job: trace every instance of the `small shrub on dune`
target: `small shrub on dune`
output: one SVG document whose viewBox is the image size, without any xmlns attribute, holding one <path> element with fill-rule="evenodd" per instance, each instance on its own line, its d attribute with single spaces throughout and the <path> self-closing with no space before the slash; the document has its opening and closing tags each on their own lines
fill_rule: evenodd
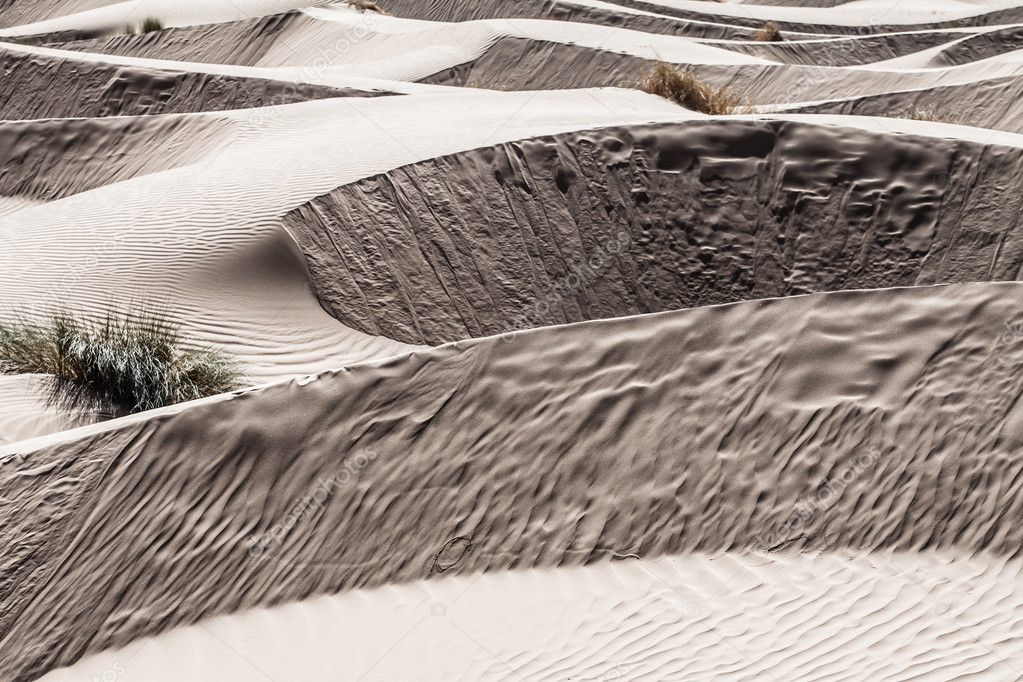
<svg viewBox="0 0 1023 682">
<path fill-rule="evenodd" d="M 773 21 L 768 21 L 754 36 L 754 40 L 764 42 L 779 42 L 784 40 L 780 31 L 778 24 Z"/>
<path fill-rule="evenodd" d="M 702 82 L 692 72 L 664 62 L 658 62 L 641 78 L 638 87 L 645 92 L 661 96 L 689 109 L 712 115 L 725 115 L 735 113 L 743 104 L 742 98 L 725 88 L 716 89 Z"/>
<path fill-rule="evenodd" d="M 908 117 L 914 120 L 948 123 L 961 123 L 961 120 L 949 114 L 943 114 L 932 108 L 924 108 L 914 107 L 908 112 Z"/>
<path fill-rule="evenodd" d="M 370 11 L 382 14 L 387 14 L 374 0 L 347 0 L 349 5 L 360 11 Z"/>
<path fill-rule="evenodd" d="M 155 17 L 148 17 L 143 21 L 142 28 L 142 32 L 146 33 L 163 30 L 164 27 L 161 20 Z"/>
<path fill-rule="evenodd" d="M 890 112 L 884 115 L 890 118 L 903 118 L 913 120 L 966 125 L 963 119 L 947 114 L 943 114 L 932 108 L 918 107 L 914 106 L 907 111 L 899 113 Z"/>
<path fill-rule="evenodd" d="M 67 408 L 93 408 L 116 415 L 135 413 L 230 391 L 238 387 L 242 377 L 238 364 L 211 348 L 187 346 L 179 327 L 163 316 L 148 314 L 132 317 L 121 317 L 109 312 L 97 321 L 85 321 L 64 313 L 57 313 L 43 326 L 27 324 L 0 325 L 0 370 L 4 373 L 28 373 L 51 375 L 51 401 Z"/>
</svg>

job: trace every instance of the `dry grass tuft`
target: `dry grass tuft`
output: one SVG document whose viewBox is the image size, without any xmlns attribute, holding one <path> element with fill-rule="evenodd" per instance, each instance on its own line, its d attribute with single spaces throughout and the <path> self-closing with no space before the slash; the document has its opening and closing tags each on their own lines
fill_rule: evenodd
<svg viewBox="0 0 1023 682">
<path fill-rule="evenodd" d="M 754 36 L 754 40 L 764 42 L 779 42 L 784 40 L 777 23 L 773 21 L 768 21 Z"/>
<path fill-rule="evenodd" d="M 351 6 L 360 11 L 370 11 L 382 14 L 387 14 L 374 0 L 347 0 L 347 3 Z"/>
<path fill-rule="evenodd" d="M 913 107 L 906 115 L 913 120 L 949 123 L 962 123 L 961 119 L 949 114 L 945 114 L 939 113 L 936 109 L 930 108 Z"/>
<path fill-rule="evenodd" d="M 716 89 L 700 81 L 693 72 L 662 61 L 655 64 L 639 81 L 638 87 L 645 92 L 661 96 L 689 109 L 712 115 L 724 115 L 736 113 L 747 106 L 741 97 L 725 88 Z"/>
<path fill-rule="evenodd" d="M 969 125 L 963 118 L 941 113 L 933 108 L 915 106 L 906 111 L 898 112 L 889 112 L 883 115 L 889 118 L 899 118 L 924 121 L 965 125 Z"/>
<path fill-rule="evenodd" d="M 238 364 L 211 348 L 187 346 L 178 326 L 163 316 L 148 314 L 127 318 L 108 311 L 99 321 L 81 320 L 61 311 L 42 326 L 27 324 L 0 325 L 0 372 L 11 374 L 45 374 L 51 377 L 51 402 L 70 409 L 96 409 L 114 416 L 144 411 L 227 392 L 238 387 L 242 378 Z"/>
<path fill-rule="evenodd" d="M 146 33 L 163 30 L 164 26 L 159 18 L 153 17 L 147 17 L 143 22 L 141 32 Z"/>
</svg>

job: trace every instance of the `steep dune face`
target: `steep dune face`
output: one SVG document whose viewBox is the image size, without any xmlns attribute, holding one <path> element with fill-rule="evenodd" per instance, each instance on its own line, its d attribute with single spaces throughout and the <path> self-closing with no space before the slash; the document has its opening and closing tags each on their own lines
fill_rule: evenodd
<svg viewBox="0 0 1023 682">
<path fill-rule="evenodd" d="M 186 71 L 159 70 L 74 59 L 61 59 L 26 53 L 11 45 L 11 49 L 0 48 L 0 67 L 6 75 L 0 83 L 0 118 L 13 119 L 125 116 L 225 110 L 290 103 L 300 101 L 365 93 L 310 84 L 297 84 L 271 80 Z"/>
<path fill-rule="evenodd" d="M 1012 51 L 1023 49 L 1023 26 L 1016 25 L 984 32 L 967 37 L 950 45 L 941 51 L 932 61 L 933 66 L 945 66 L 966 64 L 1006 53 Z"/>
<path fill-rule="evenodd" d="M 959 3 L 952 7 L 936 6 L 932 3 L 902 3 L 889 1 L 860 3 L 859 7 L 816 7 L 768 6 L 738 6 L 732 3 L 682 2 L 675 0 L 521 0 L 486 0 L 470 3 L 453 0 L 388 0 L 383 4 L 387 10 L 400 16 L 426 20 L 455 22 L 489 18 L 566 16 L 573 20 L 585 20 L 583 10 L 592 10 L 588 17 L 613 25 L 618 21 L 658 19 L 662 26 L 668 21 L 719 25 L 748 31 L 749 36 L 770 20 L 776 21 L 784 31 L 808 34 L 842 34 L 889 33 L 905 30 L 909 26 L 921 30 L 1018 23 L 1023 19 L 1023 8 L 1013 6 L 1012 1 L 975 4 Z"/>
<path fill-rule="evenodd" d="M 263 55 L 280 37 L 282 32 L 301 16 L 297 11 L 274 15 L 222 23 L 167 28 L 163 30 L 140 34 L 125 34 L 98 38 L 64 41 L 49 39 L 45 36 L 36 37 L 32 42 L 86 52 L 196 62 L 242 65 L 255 65 Z"/>
<path fill-rule="evenodd" d="M 4 621 L 0 675 L 25 681 L 91 652 L 220 613 L 350 589 L 445 575 L 533 567 L 580 566 L 626 553 L 651 558 L 667 554 L 748 550 L 943 550 L 1013 556 L 1023 547 L 1023 463 L 1015 454 L 1023 442 L 1021 284 L 988 284 L 814 295 L 567 326 L 452 345 L 117 424 L 47 445 L 8 448 L 0 472 L 4 543 L 17 538 L 2 593 Z"/>
<path fill-rule="evenodd" d="M 774 21 L 784 30 L 808 33 L 852 34 L 891 33 L 911 27 L 922 30 L 1019 23 L 1023 17 L 1023 9 L 1013 0 L 940 4 L 899 0 L 878 0 L 824 7 L 801 7 L 757 5 L 737 6 L 730 3 L 716 3 L 688 0 L 611 0 L 610 4 L 623 8 L 657 13 L 688 20 L 711 20 L 758 29 L 767 21 Z M 584 0 L 575 0 L 580 4 L 589 4 Z"/>
<path fill-rule="evenodd" d="M 6 171 L 0 178 L 0 195 L 42 200 L 52 200 L 142 175 L 194 163 L 232 139 L 235 128 L 230 118 L 200 117 L 156 117 L 89 119 L 58 119 L 0 122 L 0 164 Z"/>
<path fill-rule="evenodd" d="M 21 2 L 17 0 L 0 0 L 0 27 L 5 28 L 42 20 L 67 13 L 83 11 L 112 3 L 116 0 L 34 0 L 30 2 Z"/>
<path fill-rule="evenodd" d="M 523 140 L 415 164 L 338 188 L 289 214 L 284 223 L 304 251 L 319 298 L 330 313 L 355 329 L 412 343 L 435 343 L 523 328 L 818 291 L 1015 278 L 1023 265 L 1023 227 L 1019 223 L 1021 149 L 774 121 L 694 122 L 608 129 Z"/>
<path fill-rule="evenodd" d="M 778 109 L 810 113 L 837 113 L 870 116 L 903 114 L 914 106 L 933 109 L 968 124 L 1015 132 L 1023 131 L 1023 109 L 1019 104 L 1023 88 L 1023 73 L 1016 55 L 997 57 L 963 67 L 943 69 L 939 71 L 871 68 L 841 68 L 829 66 L 828 49 L 790 43 L 786 48 L 742 48 L 735 51 L 762 58 L 778 58 L 798 63 L 712 64 L 700 59 L 663 56 L 666 61 L 679 63 L 712 85 L 727 88 L 745 103 L 766 110 Z M 422 78 L 423 83 L 476 87 L 503 90 L 534 90 L 604 86 L 634 87 L 657 60 L 656 55 L 621 54 L 613 50 L 538 39 L 506 36 L 497 40 L 480 56 Z M 856 52 L 834 48 L 840 59 L 855 59 Z M 779 51 L 788 52 L 782 56 L 771 53 Z"/>
<path fill-rule="evenodd" d="M 886 34 L 835 38 L 819 38 L 807 40 L 796 38 L 779 42 L 735 41 L 723 41 L 714 43 L 714 45 L 783 63 L 822 66 L 845 66 L 862 65 L 899 57 L 946 44 L 951 40 L 955 40 L 957 34 L 946 31 L 917 31 Z M 962 55 L 963 64 L 983 58 L 979 52 Z"/>
<path fill-rule="evenodd" d="M 208 344 L 243 366 L 246 389 L 107 422 L 48 403 L 48 378 L 33 373 L 0 377 L 0 681 L 216 680 L 591 679 L 835 680 L 1023 678 L 1023 282 L 1023 110 L 1020 0 L 808 0 L 709 2 L 690 0 L 377 0 L 389 15 L 300 0 L 0 0 L 0 52 L 0 323 L 158 309 L 179 325 L 187 345 Z M 706 116 L 635 88 L 639 76 L 663 59 L 749 101 L 748 114 Z M 784 41 L 754 39 L 767 20 L 779 22 Z M 931 122 L 917 109 L 982 128 Z M 168 28 L 132 34 L 150 16 Z"/>
<path fill-rule="evenodd" d="M 841 99 L 809 105 L 785 108 L 787 110 L 807 113 L 850 114 L 865 116 L 910 116 L 915 112 L 921 112 L 944 121 L 1018 133 L 1023 132 L 1023 108 L 1019 104 L 1023 95 L 1023 79 L 1016 77 L 1006 77 L 989 80 L 979 84 L 967 84 L 892 92 L 848 99 Z"/>
</svg>

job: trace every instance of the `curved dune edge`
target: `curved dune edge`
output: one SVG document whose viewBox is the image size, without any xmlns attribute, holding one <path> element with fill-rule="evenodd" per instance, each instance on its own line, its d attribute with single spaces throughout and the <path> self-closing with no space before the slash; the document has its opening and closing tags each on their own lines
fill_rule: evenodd
<svg viewBox="0 0 1023 682">
<path fill-rule="evenodd" d="M 408 343 L 429 344 L 556 324 L 819 291 L 1014 279 L 1023 268 L 1023 225 L 1019 222 L 1022 150 L 964 141 L 888 134 L 791 122 L 718 119 L 599 129 L 516 141 L 432 159 L 339 187 L 289 213 L 283 223 L 298 242 L 309 265 L 311 279 L 323 307 L 348 327 Z"/>
<path fill-rule="evenodd" d="M 87 317 L 106 308 L 158 308 L 183 324 L 185 338 L 221 348 L 247 368 L 247 389 L 100 424 L 41 406 L 40 376 L 0 376 L 0 627 L 0 681 L 48 679 L 422 679 L 1023 679 L 1023 553 L 1023 281 L 1022 254 L 1021 0 L 780 0 L 714 2 L 682 0 L 378 0 L 397 17 L 282 0 L 43 0 L 23 12 L 0 0 L 0 43 L 0 119 L 0 143 L 0 321 L 44 318 L 57 306 Z M 758 114 L 707 118 L 651 95 L 611 88 L 548 92 L 545 88 L 626 85 L 661 58 L 756 99 Z M 753 41 L 766 19 L 780 21 L 785 43 Z M 169 29 L 123 36 L 151 15 Z M 974 126 L 886 118 L 939 115 Z"/>
<path fill-rule="evenodd" d="M 47 387 L 44 376 L 37 375 L 0 375 L 0 447 L 37 437 L 41 435 L 60 432 L 79 427 L 92 421 L 96 417 L 88 414 L 76 414 L 54 408 L 46 403 Z"/>
<path fill-rule="evenodd" d="M 408 163 L 502 140 L 628 121 L 662 120 L 689 116 L 687 112 L 657 98 L 634 92 L 598 91 L 581 104 L 574 93 L 514 94 L 473 92 L 416 95 L 415 102 L 398 103 L 398 98 L 339 98 L 278 107 L 161 119 L 5 124 L 9 130 L 96 131 L 141 126 L 140 130 L 171 130 L 178 121 L 230 121 L 237 134 L 227 143 L 209 148 L 198 162 L 134 177 L 54 201 L 20 208 L 0 221 L 5 248 L 0 254 L 0 269 L 4 274 L 4 295 L 0 301 L 0 318 L 42 317 L 60 306 L 84 315 L 101 312 L 110 302 L 160 309 L 183 324 L 188 338 L 224 349 L 241 360 L 253 385 L 410 351 L 414 346 L 366 334 L 343 326 L 325 312 L 311 291 L 304 259 L 280 221 L 285 213 L 338 185 Z M 166 162 L 173 136 L 146 135 L 138 153 L 152 152 L 153 164 Z M 62 185 L 69 167 L 51 175 L 37 174 L 30 186 Z M 408 108 L 416 106 L 418 129 L 408 128 Z M 457 109 L 460 125 L 452 131 L 452 112 Z"/>
<path fill-rule="evenodd" d="M 235 138 L 237 127 L 230 118 L 210 116 L 168 116 L 100 119 L 59 119 L 24 121 L 0 121 L 0 165 L 6 170 L 0 177 L 0 196 L 49 201 L 135 177 L 198 163 Z"/>
<path fill-rule="evenodd" d="M 588 14 L 602 23 L 645 15 L 649 22 L 644 29 L 668 23 L 713 23 L 757 29 L 770 20 L 777 21 L 784 29 L 796 32 L 826 34 L 851 34 L 865 32 L 866 26 L 881 32 L 892 32 L 912 26 L 922 29 L 950 28 L 983 24 L 1006 24 L 1020 21 L 1023 12 L 1014 0 L 1003 0 L 979 3 L 959 3 L 957 8 L 950 10 L 936 9 L 930 0 L 881 0 L 862 2 L 846 7 L 800 7 L 707 2 L 687 0 L 564 0 L 484 0 L 467 4 L 458 0 L 387 0 L 388 11 L 400 16 L 426 20 L 454 22 L 497 17 L 516 17 L 567 16 L 573 19 L 587 16 L 585 9 L 598 9 L 603 11 Z"/>
<path fill-rule="evenodd" d="M 721 554 L 623 560 L 586 567 L 505 571 L 362 590 L 207 620 L 92 657 L 42 677 L 40 682 L 74 682 L 114 674 L 121 682 L 289 680 L 320 682 L 347 680 L 474 680 L 657 679 L 788 680 L 848 679 L 852 672 L 867 679 L 887 679 L 905 675 L 1004 680 L 1023 674 L 1023 642 L 1017 637 L 1023 593 L 1021 560 L 950 552 Z"/>
<path fill-rule="evenodd" d="M 1023 462 L 1016 454 L 1023 443 L 1023 337 L 1017 333 L 1023 285 L 1006 283 L 852 292 L 793 297 L 551 328 L 449 345 L 247 393 L 148 419 L 134 419 L 82 438 L 28 450 L 8 446 L 0 472 L 4 545 L 12 547 L 10 580 L 0 598 L 4 650 L 18 653 L 0 664 L 4 679 L 26 680 L 95 652 L 215 615 L 352 589 L 428 578 L 442 565 L 447 575 L 518 568 L 584 565 L 615 554 L 643 556 L 734 550 L 953 550 L 1014 556 L 1023 544 Z"/>
<path fill-rule="evenodd" d="M 18 211 L 18 222 L 2 224 L 8 247 L 0 257 L 5 279 L 4 313 L 60 301 L 77 310 L 89 309 L 111 299 L 179 306 L 191 313 L 201 309 L 214 327 L 200 340 L 218 343 L 229 337 L 245 338 L 250 347 L 239 355 L 263 355 L 255 380 L 303 374 L 364 359 L 338 352 L 291 364 L 283 373 L 273 368 L 289 364 L 283 347 L 297 345 L 311 315 L 318 342 L 317 355 L 340 337 L 327 331 L 327 323 L 340 326 L 325 314 L 308 288 L 302 259 L 281 226 L 281 217 L 293 208 L 341 184 L 416 161 L 502 140 L 629 121 L 684 119 L 690 114 L 660 99 L 639 93 L 607 90 L 591 93 L 596 102 L 579 103 L 576 93 L 513 94 L 471 92 L 415 96 L 415 102 L 397 102 L 405 98 L 338 99 L 208 116 L 229 116 L 239 131 L 235 140 L 194 164 L 138 177 Z M 274 329 L 288 323 L 289 337 L 270 344 Z M 419 128 L 407 130 L 407 111 L 417 106 Z M 386 356 L 408 347 L 383 340 Z M 458 111 L 460 125 L 452 129 L 451 111 Z M 266 310 L 268 301 L 280 300 L 278 310 Z M 224 308 L 233 312 L 220 322 L 215 319 Z M 200 325 L 203 316 L 181 315 Z M 252 322 L 268 322 L 254 330 Z"/>
<path fill-rule="evenodd" d="M 1017 53 L 1007 53 L 964 65 L 930 69 L 888 67 L 883 64 L 841 67 L 808 64 L 708 64 L 706 58 L 663 57 L 690 68 L 700 77 L 716 86 L 726 87 L 757 107 L 811 106 L 819 102 L 838 100 L 849 103 L 840 112 L 867 115 L 905 115 L 911 102 L 905 102 L 905 93 L 918 93 L 921 105 L 932 106 L 937 113 L 982 126 L 1018 131 L 1018 91 L 1023 81 L 1023 66 Z M 610 86 L 633 87 L 657 59 L 620 53 L 611 50 L 514 37 L 502 37 L 476 59 L 462 61 L 421 79 L 421 83 L 478 87 L 499 90 L 534 90 Z M 888 107 L 869 106 L 876 98 Z M 861 111 L 855 104 L 861 100 L 869 102 Z M 958 93 L 959 97 L 950 99 L 949 93 Z"/>
<path fill-rule="evenodd" d="M 383 94 L 349 88 L 337 88 L 314 84 L 292 83 L 265 78 L 190 70 L 187 64 L 159 64 L 152 67 L 109 63 L 83 55 L 0 44 L 0 67 L 7 75 L 0 84 L 0 117 L 7 119 L 71 118 L 132 116 L 229 110 L 287 104 L 315 99 Z"/>
</svg>

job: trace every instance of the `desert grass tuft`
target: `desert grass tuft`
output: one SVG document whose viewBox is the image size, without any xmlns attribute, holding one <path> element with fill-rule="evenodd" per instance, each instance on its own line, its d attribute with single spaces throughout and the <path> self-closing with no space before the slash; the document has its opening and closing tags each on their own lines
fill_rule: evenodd
<svg viewBox="0 0 1023 682">
<path fill-rule="evenodd" d="M 141 32 L 146 33 L 163 30 L 164 26 L 159 18 L 153 17 L 147 17 L 143 22 Z"/>
<path fill-rule="evenodd" d="M 962 123 L 961 119 L 950 114 L 944 114 L 932 108 L 913 107 L 906 115 L 913 120 L 949 123 Z"/>
<path fill-rule="evenodd" d="M 779 27 L 777 23 L 773 21 L 768 21 L 754 36 L 754 41 L 767 42 L 780 42 L 784 40 Z"/>
<path fill-rule="evenodd" d="M 387 14 L 374 0 L 347 0 L 349 5 L 360 11 L 370 11 L 382 14 Z"/>
<path fill-rule="evenodd" d="M 914 107 L 902 112 L 889 112 L 883 115 L 890 118 L 901 118 L 922 121 L 956 124 L 967 125 L 964 119 L 950 114 L 941 113 L 937 109 L 925 107 Z"/>
<path fill-rule="evenodd" d="M 51 402 L 70 409 L 97 409 L 115 416 L 134 413 L 227 392 L 239 387 L 242 377 L 239 365 L 213 348 L 187 346 L 179 327 L 162 315 L 149 313 L 128 317 L 109 312 L 96 321 L 79 319 L 65 312 L 56 313 L 43 326 L 21 323 L 0 326 L 0 372 L 44 374 L 51 377 Z"/>
<path fill-rule="evenodd" d="M 645 92 L 661 96 L 689 109 L 712 115 L 725 115 L 735 113 L 745 105 L 743 99 L 726 88 L 714 88 L 699 80 L 692 71 L 681 69 L 677 66 L 661 61 L 653 65 L 649 71 L 639 81 L 638 87 Z"/>
</svg>

